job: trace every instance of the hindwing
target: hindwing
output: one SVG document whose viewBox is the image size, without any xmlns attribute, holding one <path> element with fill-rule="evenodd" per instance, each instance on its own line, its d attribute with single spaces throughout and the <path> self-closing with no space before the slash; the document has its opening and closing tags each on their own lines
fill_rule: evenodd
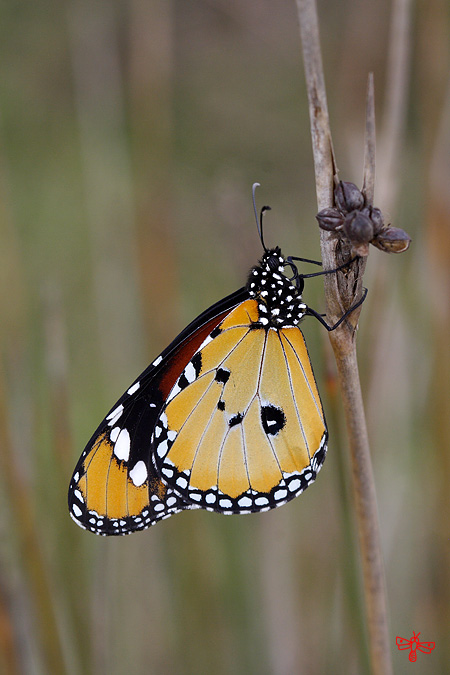
<svg viewBox="0 0 450 675">
<path fill-rule="evenodd" d="M 327 434 L 322 407 L 302 333 L 297 326 L 278 329 L 261 325 L 258 301 L 249 298 L 236 307 L 219 323 L 196 352 L 171 390 L 156 422 L 152 442 L 155 469 L 169 488 L 189 503 L 224 513 L 246 513 L 270 509 L 294 498 L 313 482 L 325 458 Z"/>
</svg>

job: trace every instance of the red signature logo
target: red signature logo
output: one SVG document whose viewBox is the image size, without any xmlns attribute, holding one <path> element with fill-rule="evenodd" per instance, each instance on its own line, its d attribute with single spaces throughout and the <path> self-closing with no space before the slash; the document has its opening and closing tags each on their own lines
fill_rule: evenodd
<svg viewBox="0 0 450 675">
<path fill-rule="evenodd" d="M 416 652 L 419 651 L 428 654 L 435 648 L 435 642 L 419 642 L 419 638 L 420 632 L 416 635 L 414 632 L 413 635 L 409 640 L 401 637 L 396 636 L 396 643 L 399 650 L 410 649 L 409 660 L 414 663 L 417 659 L 417 656 Z"/>
</svg>

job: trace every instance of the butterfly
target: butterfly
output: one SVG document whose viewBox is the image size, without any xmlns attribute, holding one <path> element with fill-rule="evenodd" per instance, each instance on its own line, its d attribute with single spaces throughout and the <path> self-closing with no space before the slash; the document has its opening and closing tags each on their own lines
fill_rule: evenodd
<svg viewBox="0 0 450 675">
<path fill-rule="evenodd" d="M 435 648 L 435 642 L 419 642 L 418 637 L 419 639 L 420 632 L 416 635 L 414 632 L 413 635 L 409 640 L 401 637 L 396 636 L 396 644 L 399 650 L 410 649 L 409 660 L 412 662 L 416 662 L 417 658 L 416 650 L 428 654 Z"/>
<path fill-rule="evenodd" d="M 191 322 L 131 385 L 106 416 L 90 439 L 77 464 L 70 483 L 68 499 L 70 515 L 78 525 L 98 535 L 122 535 L 146 528 L 182 510 L 201 508 L 226 514 L 241 514 L 266 511 L 286 503 L 304 491 L 315 479 L 325 459 L 328 435 L 324 414 L 307 349 L 299 324 L 306 315 L 313 315 L 329 330 L 333 330 L 364 300 L 365 295 L 333 326 L 328 326 L 322 317 L 302 301 L 304 278 L 327 273 L 299 274 L 294 261 L 318 262 L 300 258 L 285 258 L 278 247 L 267 249 L 262 234 L 262 213 L 270 207 L 262 207 L 258 227 L 264 252 L 259 262 L 250 271 L 246 286 L 216 303 Z"/>
</svg>

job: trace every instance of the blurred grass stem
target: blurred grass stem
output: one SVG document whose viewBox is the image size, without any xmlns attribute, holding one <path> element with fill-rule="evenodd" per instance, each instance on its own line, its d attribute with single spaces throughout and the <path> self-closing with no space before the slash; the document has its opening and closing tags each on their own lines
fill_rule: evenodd
<svg viewBox="0 0 450 675">
<path fill-rule="evenodd" d="M 394 211 L 398 198 L 398 194 L 401 184 L 399 177 L 401 173 L 399 163 L 402 155 L 401 151 L 405 130 L 410 74 L 409 69 L 411 49 L 410 45 L 411 25 L 411 0 L 395 0 L 392 4 L 392 11 L 389 40 L 388 57 L 386 72 L 386 98 L 383 112 L 382 127 L 380 137 L 380 162 L 379 183 L 377 191 L 377 202 L 381 208 L 390 218 L 394 218 Z"/>
<path fill-rule="evenodd" d="M 330 340 L 335 354 L 349 439 L 353 489 L 363 570 L 370 654 L 372 671 L 376 675 L 389 675 L 392 671 L 389 643 L 386 594 L 375 489 L 370 456 L 369 444 L 356 357 L 356 330 L 360 309 L 358 309 L 337 329 L 330 333 Z M 317 12 L 314 0 L 297 0 L 308 96 L 316 181 L 318 210 L 333 206 L 333 181 L 337 171 L 334 160 L 320 48 Z M 365 260 L 357 259 L 348 272 L 324 276 L 325 293 L 328 319 L 332 324 L 360 297 Z M 364 184 L 368 198 L 373 192 L 375 163 L 374 156 L 373 89 L 369 83 L 369 93 L 368 97 L 370 113 L 366 127 L 366 143 Z M 342 242 L 327 232 L 321 231 L 321 246 L 324 269 L 337 268 L 351 253 Z"/>
<path fill-rule="evenodd" d="M 43 657 L 47 673 L 66 673 L 66 667 L 52 591 L 52 583 L 49 577 L 49 568 L 43 552 L 39 535 L 39 529 L 30 490 L 15 461 L 16 454 L 10 432 L 7 387 L 3 369 L 0 369 L 0 469 L 4 484 L 9 487 L 8 500 L 10 504 L 14 531 L 18 533 L 18 542 L 21 560 L 25 573 L 36 616 L 36 626 L 39 633 Z M 20 652 L 14 654 L 16 662 L 20 662 Z"/>
</svg>

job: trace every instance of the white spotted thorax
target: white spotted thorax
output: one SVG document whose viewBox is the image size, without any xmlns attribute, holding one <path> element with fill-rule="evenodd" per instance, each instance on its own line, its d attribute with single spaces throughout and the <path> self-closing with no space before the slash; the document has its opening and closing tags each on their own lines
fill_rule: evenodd
<svg viewBox="0 0 450 675">
<path fill-rule="evenodd" d="M 252 268 L 248 280 L 247 287 L 250 297 L 258 300 L 259 322 L 263 327 L 280 329 L 297 326 L 306 313 L 307 308 L 297 287 L 285 274 L 286 260 L 282 255 L 279 247 L 266 251 L 258 265 Z"/>
</svg>

